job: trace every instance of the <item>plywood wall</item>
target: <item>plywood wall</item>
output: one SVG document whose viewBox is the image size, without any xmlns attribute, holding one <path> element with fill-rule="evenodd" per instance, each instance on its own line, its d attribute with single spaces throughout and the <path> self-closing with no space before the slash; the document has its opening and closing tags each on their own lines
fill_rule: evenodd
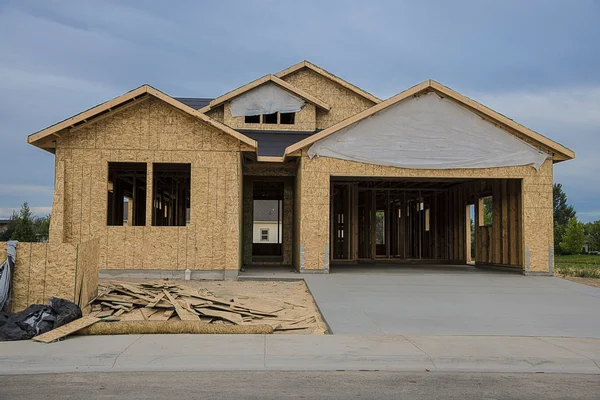
<svg viewBox="0 0 600 400">
<path fill-rule="evenodd" d="M 238 140 L 186 114 L 155 98 L 149 99 L 99 122 L 87 125 L 58 139 L 56 154 L 57 171 L 55 185 L 57 189 L 53 205 L 53 223 L 50 234 L 51 242 L 81 243 L 94 238 L 99 238 L 99 269 L 235 269 L 239 268 L 240 202 L 240 144 Z M 106 224 L 108 164 L 110 162 L 145 162 L 148 167 L 146 226 L 110 227 Z M 185 227 L 151 227 L 152 162 L 185 163 L 191 163 L 191 223 Z"/>
<path fill-rule="evenodd" d="M 77 302 L 81 299 L 83 306 L 95 295 L 97 289 L 98 275 L 97 267 L 98 263 L 98 241 L 94 240 L 89 242 L 78 245 L 67 243 L 36 243 L 20 242 L 17 246 L 16 262 L 13 274 L 11 292 L 11 311 L 16 312 L 20 311 L 32 304 L 47 304 L 50 297 L 58 297 Z M 0 242 L 0 259 L 4 260 L 6 256 L 6 242 Z M 80 287 L 84 290 L 80 297 Z"/>
<path fill-rule="evenodd" d="M 550 251 L 553 242 L 552 225 L 552 162 L 548 159 L 538 171 L 530 166 L 477 169 L 431 170 L 415 170 L 381 166 L 323 157 L 308 158 L 304 149 L 300 164 L 297 194 L 300 198 L 302 208 L 298 226 L 299 232 L 299 245 L 304 247 L 304 265 L 306 269 L 324 270 L 324 250 L 329 241 L 330 176 L 362 177 L 437 178 L 477 178 L 516 179 L 522 181 L 522 189 L 519 202 L 519 194 L 509 198 L 505 196 L 506 202 L 502 202 L 502 193 L 510 188 L 501 186 L 492 188 L 501 208 L 494 213 L 501 220 L 496 222 L 496 226 L 502 226 L 502 218 L 509 216 L 502 207 L 521 207 L 517 214 L 520 218 L 522 236 L 515 254 L 522 260 L 523 268 L 533 272 L 549 272 Z M 465 205 L 474 201 L 464 192 L 455 190 L 446 201 L 449 207 L 462 208 L 463 212 L 449 223 L 455 230 L 440 229 L 450 234 L 448 238 L 440 236 L 430 244 L 437 246 L 437 252 L 443 259 L 443 248 L 439 246 L 446 241 L 450 244 L 447 257 L 452 260 L 465 260 Z M 506 257 L 506 251 L 510 251 L 510 246 L 514 244 L 509 236 L 502 236 L 496 243 L 508 243 L 493 249 L 494 263 L 506 263 L 513 264 L 518 261 Z M 511 226 L 516 226 L 517 222 L 506 221 L 506 229 L 500 231 L 499 235 L 507 235 Z M 525 251 L 529 252 L 529 264 L 525 265 Z M 434 228 L 438 217 L 433 215 Z"/>
<path fill-rule="evenodd" d="M 75 302 L 83 308 L 98 294 L 99 264 L 99 239 L 97 238 L 77 245 L 76 271 L 75 286 Z"/>
<path fill-rule="evenodd" d="M 330 105 L 331 109 L 327 111 L 319 109 L 316 110 L 316 129 L 324 129 L 360 112 L 372 107 L 375 103 L 307 68 L 302 68 L 295 72 L 282 78 L 293 86 L 306 92 L 314 96 Z"/>
</svg>

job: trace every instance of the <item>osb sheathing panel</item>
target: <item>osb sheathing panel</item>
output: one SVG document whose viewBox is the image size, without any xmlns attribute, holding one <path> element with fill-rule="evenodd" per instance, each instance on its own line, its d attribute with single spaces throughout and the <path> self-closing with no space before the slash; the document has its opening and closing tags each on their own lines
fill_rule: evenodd
<svg viewBox="0 0 600 400">
<path fill-rule="evenodd" d="M 27 307 L 30 303 L 28 302 L 29 296 L 30 263 L 32 243 L 19 243 L 17 246 L 16 256 L 11 285 L 11 307 L 13 311 L 18 311 Z M 0 246 L 6 247 L 6 243 L 1 243 Z"/>
<path fill-rule="evenodd" d="M 50 223 L 49 241 L 55 243 L 61 243 L 64 239 L 64 200 L 65 194 L 64 190 L 65 176 L 65 162 L 57 157 L 55 161 L 55 175 L 54 190 L 52 210 L 52 216 Z"/>
<path fill-rule="evenodd" d="M 28 304 L 40 304 L 45 302 L 46 272 L 48 252 L 48 246 L 43 244 L 34 243 L 28 244 L 31 248 L 30 252 L 29 275 L 29 285 Z M 49 277 L 49 281 L 55 278 Z"/>
<path fill-rule="evenodd" d="M 98 290 L 98 281 L 99 269 L 98 265 L 99 251 L 99 239 L 97 238 L 92 240 L 82 243 L 77 246 L 77 257 L 75 299 L 76 303 L 80 301 L 80 306 L 83 307 L 89 303 L 97 294 Z"/>
<path fill-rule="evenodd" d="M 224 105 L 220 106 L 210 110 L 211 111 L 206 112 L 206 115 L 222 123 L 225 123 L 224 118 Z"/>
<path fill-rule="evenodd" d="M 58 242 L 64 241 L 75 244 L 98 238 L 98 266 L 102 269 L 237 269 L 239 265 L 240 145 L 237 139 L 179 111 L 157 99 L 151 98 L 139 104 L 58 138 L 56 157 L 57 166 L 56 187 L 61 188 L 55 195 L 52 214 L 62 216 L 62 224 L 53 223 L 50 236 Z M 111 227 L 106 226 L 108 162 L 147 162 L 147 226 Z M 191 223 L 185 227 L 151 227 L 152 166 L 153 162 L 191 163 Z"/>
<path fill-rule="evenodd" d="M 532 166 L 522 166 L 480 169 L 426 170 L 406 169 L 368 164 L 324 157 L 308 158 L 304 149 L 299 168 L 301 179 L 297 179 L 298 185 L 297 190 L 301 203 L 299 245 L 304 245 L 304 268 L 309 269 L 324 269 L 325 261 L 324 252 L 329 240 L 329 192 L 331 176 L 382 177 L 417 178 L 509 178 L 522 179 L 523 184 L 522 197 L 522 229 L 523 233 L 522 250 L 529 249 L 530 271 L 549 271 L 549 248 L 553 242 L 552 199 L 552 162 L 548 159 L 537 172 Z"/>
<path fill-rule="evenodd" d="M 330 105 L 331 109 L 327 111 L 319 109 L 316 110 L 316 129 L 324 129 L 365 110 L 376 104 L 351 91 L 319 74 L 307 68 L 304 68 L 282 78 L 284 80 L 294 86 L 320 99 Z"/>
<path fill-rule="evenodd" d="M 301 200 L 302 174 L 302 169 L 299 167 L 295 179 L 294 202 L 294 221 L 293 260 L 293 264 L 295 268 L 299 270 L 303 267 L 302 263 L 301 246 L 301 226 L 302 204 Z"/>
<path fill-rule="evenodd" d="M 44 298 L 52 296 L 65 298 L 74 301 L 76 252 L 76 247 L 68 243 L 58 244 L 48 243 L 46 265 L 46 282 Z"/>
<path fill-rule="evenodd" d="M 20 311 L 32 304 L 45 304 L 51 296 L 64 298 L 73 301 L 74 297 L 76 261 L 76 248 L 73 244 L 34 243 L 20 242 L 17 247 L 16 261 L 13 273 L 11 292 L 11 311 L 16 312 Z M 6 259 L 6 242 L 0 242 L 0 259 Z"/>
<path fill-rule="evenodd" d="M 235 129 L 277 130 L 284 130 L 305 131 L 314 132 L 316 128 L 316 107 L 312 104 L 306 103 L 302 109 L 295 114 L 295 120 L 294 124 L 249 124 L 245 123 L 245 117 L 233 117 L 231 113 L 231 106 L 230 102 L 224 103 L 224 123 L 229 126 Z"/>
</svg>

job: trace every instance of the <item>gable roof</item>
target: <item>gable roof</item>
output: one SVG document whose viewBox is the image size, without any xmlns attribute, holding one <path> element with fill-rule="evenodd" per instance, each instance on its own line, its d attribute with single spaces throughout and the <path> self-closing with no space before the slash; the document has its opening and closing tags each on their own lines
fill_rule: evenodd
<svg viewBox="0 0 600 400">
<path fill-rule="evenodd" d="M 303 68 L 307 68 L 328 79 L 371 101 L 376 104 L 381 103 L 382 100 L 362 89 L 313 64 L 305 60 L 303 61 L 275 74 L 275 77 L 282 78 L 295 72 Z"/>
<path fill-rule="evenodd" d="M 464 96 L 433 80 L 427 80 L 388 99 L 364 111 L 346 119 L 324 130 L 294 144 L 286 148 L 285 155 L 289 155 L 351 125 L 356 123 L 412 96 L 431 91 L 435 92 L 442 96 L 448 97 L 483 118 L 499 126 L 521 138 L 529 140 L 546 147 L 552 151 L 554 161 L 558 162 L 575 158 L 575 153 L 564 146 L 540 134 L 521 125 L 501 114 L 471 99 Z"/>
<path fill-rule="evenodd" d="M 113 99 L 78 114 L 28 136 L 27 142 L 44 149 L 45 139 L 51 136 L 60 136 L 59 132 L 65 129 L 72 129 L 84 124 L 104 117 L 114 112 L 130 106 L 144 100 L 149 96 L 153 96 L 190 115 L 197 118 L 210 125 L 228 134 L 254 148 L 258 147 L 256 141 L 225 125 L 213 119 L 193 108 L 171 97 L 149 85 L 143 85 L 135 89 Z"/>
<path fill-rule="evenodd" d="M 291 85 L 278 77 L 268 74 L 239 88 L 229 92 L 211 101 L 208 105 L 198 111 L 205 113 L 238 96 L 266 83 L 271 82 L 315 105 L 329 112 L 330 106 L 325 102 L 306 92 Z"/>
</svg>

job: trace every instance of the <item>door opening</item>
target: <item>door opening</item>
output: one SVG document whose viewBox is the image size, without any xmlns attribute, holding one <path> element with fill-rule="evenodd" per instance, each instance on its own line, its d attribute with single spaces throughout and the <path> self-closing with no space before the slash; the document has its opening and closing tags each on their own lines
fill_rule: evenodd
<svg viewBox="0 0 600 400">
<path fill-rule="evenodd" d="M 283 210 L 284 188 L 283 182 L 265 182 L 255 181 L 253 188 L 253 230 L 252 253 L 253 261 L 281 261 L 283 254 L 282 250 L 283 234 Z"/>
</svg>

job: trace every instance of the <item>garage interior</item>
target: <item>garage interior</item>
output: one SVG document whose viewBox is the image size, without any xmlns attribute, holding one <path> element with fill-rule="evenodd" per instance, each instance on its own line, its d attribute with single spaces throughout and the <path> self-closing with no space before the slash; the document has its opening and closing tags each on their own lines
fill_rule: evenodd
<svg viewBox="0 0 600 400">
<path fill-rule="evenodd" d="M 331 177 L 330 246 L 332 265 L 362 262 L 379 262 L 432 261 L 446 263 L 523 267 L 521 179 L 444 179 L 380 178 L 366 179 L 359 177 Z"/>
</svg>

